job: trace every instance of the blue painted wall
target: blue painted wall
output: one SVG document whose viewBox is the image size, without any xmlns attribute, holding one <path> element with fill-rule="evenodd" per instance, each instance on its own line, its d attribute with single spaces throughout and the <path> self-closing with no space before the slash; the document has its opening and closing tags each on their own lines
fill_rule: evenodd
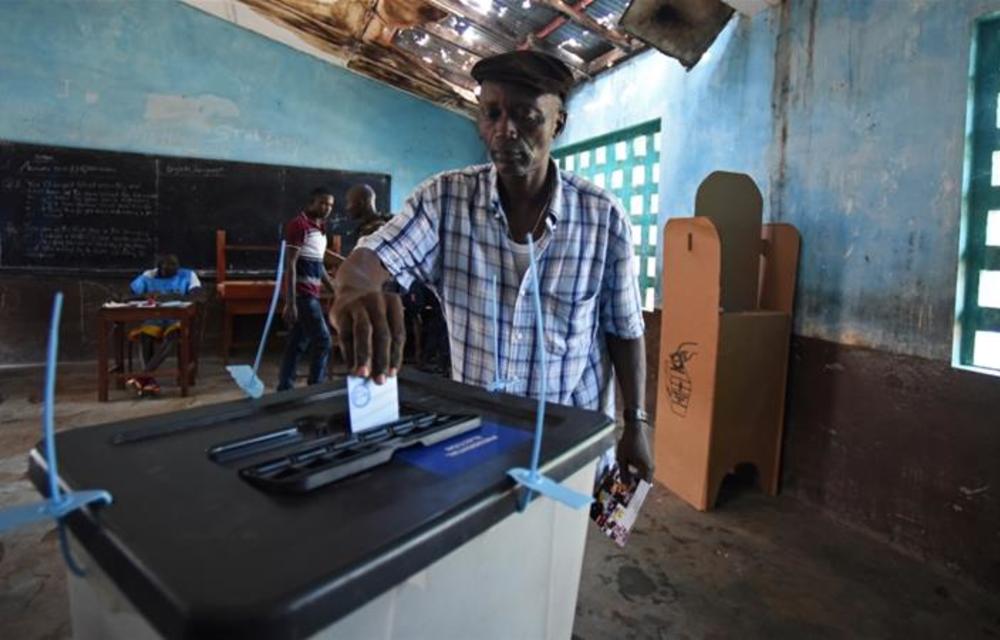
<svg viewBox="0 0 1000 640">
<path fill-rule="evenodd" d="M 660 227 L 671 217 L 691 216 L 697 187 L 710 172 L 721 169 L 751 174 L 767 199 L 770 169 L 769 156 L 773 130 L 771 96 L 774 73 L 774 57 L 780 14 L 772 10 L 752 19 L 739 16 L 731 20 L 693 71 L 686 71 L 678 61 L 652 50 L 580 87 L 568 102 L 568 127 L 557 143 L 563 146 L 657 118 L 661 121 Z M 659 270 L 662 268 L 661 242 L 657 245 Z"/>
<path fill-rule="evenodd" d="M 787 132 L 784 145 L 775 140 L 779 165 L 771 169 L 780 181 L 780 195 L 773 203 L 772 215 L 796 224 L 803 233 L 803 259 L 800 270 L 797 329 L 807 335 L 938 359 L 950 359 L 958 252 L 969 56 L 974 18 L 1000 8 L 997 0 L 933 0 L 906 2 L 812 0 L 788 4 L 776 67 L 787 80 L 776 94 L 776 124 Z"/>
<path fill-rule="evenodd" d="M 764 194 L 766 220 L 788 221 L 798 227 L 803 241 L 798 286 L 796 332 L 803 335 L 943 360 L 951 359 L 970 43 L 974 18 L 1000 9 L 1000 0 L 924 0 L 920 2 L 877 0 L 786 0 L 782 8 L 732 20 L 694 71 L 686 72 L 671 59 L 653 75 L 636 72 L 651 65 L 645 61 L 601 76 L 587 91 L 600 96 L 604 85 L 619 87 L 641 82 L 662 101 L 661 226 L 671 216 L 690 215 L 697 185 L 711 170 L 722 169 L 750 173 Z M 619 128 L 619 110 L 631 109 L 630 103 L 622 98 L 608 111 L 586 110 L 584 101 L 571 102 L 570 122 L 587 119 L 587 137 Z"/>
<path fill-rule="evenodd" d="M 470 120 L 272 41 L 173 0 L 55 0 L 42 3 L 30 0 L 0 1 L 0 93 L 3 97 L 0 138 L 38 143 L 284 164 L 384 172 L 392 175 L 392 210 L 397 210 L 413 186 L 435 172 L 481 161 L 485 157 Z"/>
<path fill-rule="evenodd" d="M 566 127 L 555 143 L 556 148 L 578 143 L 598 136 L 660 118 L 663 107 L 670 93 L 669 84 L 658 79 L 668 77 L 669 68 L 676 65 L 672 60 L 654 51 L 646 51 L 595 79 L 576 87 L 569 99 L 566 107 L 569 114 Z"/>
</svg>

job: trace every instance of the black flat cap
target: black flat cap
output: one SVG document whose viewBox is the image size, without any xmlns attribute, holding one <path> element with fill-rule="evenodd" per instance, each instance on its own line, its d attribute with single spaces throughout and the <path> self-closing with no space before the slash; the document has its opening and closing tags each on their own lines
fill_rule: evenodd
<svg viewBox="0 0 1000 640">
<path fill-rule="evenodd" d="M 573 75 L 569 68 L 561 61 L 553 56 L 541 52 L 526 50 L 517 50 L 481 59 L 471 70 L 471 76 L 481 84 L 488 81 L 516 84 L 529 87 L 543 93 L 554 93 L 565 99 L 573 84 Z"/>
</svg>

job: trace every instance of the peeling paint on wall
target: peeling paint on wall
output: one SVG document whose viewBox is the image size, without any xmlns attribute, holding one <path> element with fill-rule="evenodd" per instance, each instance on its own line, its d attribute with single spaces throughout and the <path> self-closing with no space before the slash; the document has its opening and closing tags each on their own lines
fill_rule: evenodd
<svg viewBox="0 0 1000 640">
<path fill-rule="evenodd" d="M 216 125 L 225 120 L 238 118 L 241 114 L 238 106 L 231 100 L 211 95 L 192 96 L 157 94 L 146 95 L 144 119 L 150 122 L 163 122 L 208 128 Z"/>
<path fill-rule="evenodd" d="M 649 51 L 640 54 L 616 68 L 592 81 L 578 85 L 573 91 L 567 103 L 568 118 L 565 130 L 556 141 L 555 148 L 571 145 L 604 134 L 660 118 L 663 106 L 670 95 L 670 84 L 661 80 L 669 73 L 671 68 L 681 69 L 678 62 L 655 51 Z"/>
<path fill-rule="evenodd" d="M 998 1 L 849 2 L 812 0 L 785 4 L 775 64 L 773 176 L 772 209 L 804 234 L 795 332 L 843 343 L 950 361 L 961 198 L 960 194 L 971 26 L 976 16 L 1000 9 Z"/>
<path fill-rule="evenodd" d="M 325 167 L 390 173 L 393 178 L 392 202 L 378 204 L 388 210 L 397 210 L 412 189 L 433 173 L 482 161 L 485 153 L 469 119 L 327 63 L 174 0 L 62 3 L 58 11 L 38 12 L 37 3 L 30 0 L 0 1 L 0 95 L 4 95 L 4 117 L 0 119 L 0 139 L 36 143 L 278 164 Z"/>
<path fill-rule="evenodd" d="M 662 140 L 660 194 L 660 228 L 670 217 L 690 215 L 696 187 L 709 172 L 720 169 L 750 173 L 766 197 L 765 219 L 793 223 L 803 236 L 794 332 L 842 343 L 943 360 L 951 358 L 969 48 L 974 18 L 1000 9 L 1000 0 L 893 2 L 874 0 L 806 0 L 784 2 L 780 8 L 730 23 L 701 63 L 686 75 L 668 66 L 641 80 L 661 96 Z M 633 107 L 612 88 L 629 79 L 627 65 L 593 82 L 586 101 L 571 101 L 570 126 L 582 120 L 591 136 L 613 130 L 617 113 Z"/>
</svg>

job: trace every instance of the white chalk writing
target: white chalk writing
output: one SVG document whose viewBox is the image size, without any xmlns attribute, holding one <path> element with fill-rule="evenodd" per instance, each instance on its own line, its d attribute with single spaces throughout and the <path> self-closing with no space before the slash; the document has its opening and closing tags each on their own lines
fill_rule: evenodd
<svg viewBox="0 0 1000 640">
<path fill-rule="evenodd" d="M 143 259 L 147 258 L 155 252 L 156 242 L 152 234 L 145 230 L 136 230 L 59 225 L 50 227 L 29 227 L 24 230 L 25 241 L 24 256 L 35 259 L 51 259 L 61 257 L 85 258 L 90 257 L 121 257 Z"/>
</svg>

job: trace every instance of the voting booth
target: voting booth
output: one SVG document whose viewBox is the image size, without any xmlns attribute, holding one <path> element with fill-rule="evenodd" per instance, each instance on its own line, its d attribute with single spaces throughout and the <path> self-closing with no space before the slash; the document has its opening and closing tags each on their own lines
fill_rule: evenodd
<svg viewBox="0 0 1000 640">
<path fill-rule="evenodd" d="M 567 639 L 571 636 L 589 514 L 537 497 L 518 510 L 522 491 L 506 472 L 529 461 L 535 415 L 535 400 L 490 392 L 410 370 L 399 375 L 400 420 L 353 435 L 346 426 L 347 393 L 342 380 L 267 396 L 58 433 L 59 474 L 67 488 L 100 487 L 112 495 L 112 503 L 74 512 L 66 517 L 74 553 L 86 570 L 85 577 L 70 575 L 69 586 L 74 639 L 205 638 L 516 638 Z M 604 414 L 551 404 L 546 412 L 539 471 L 568 487 L 590 495 L 598 458 L 613 442 L 613 423 Z M 45 492 L 45 458 L 38 446 L 31 454 L 31 478 Z"/>
<path fill-rule="evenodd" d="M 663 297 L 656 421 L 656 478 L 695 508 L 705 510 L 712 508 L 725 475 L 744 463 L 754 465 L 761 488 L 771 496 L 777 493 L 791 322 L 799 247 L 798 232 L 788 223 L 761 224 L 762 196 L 751 178 L 745 174 L 714 172 L 698 187 L 694 217 L 669 219 L 664 232 L 662 293 Z"/>
</svg>

